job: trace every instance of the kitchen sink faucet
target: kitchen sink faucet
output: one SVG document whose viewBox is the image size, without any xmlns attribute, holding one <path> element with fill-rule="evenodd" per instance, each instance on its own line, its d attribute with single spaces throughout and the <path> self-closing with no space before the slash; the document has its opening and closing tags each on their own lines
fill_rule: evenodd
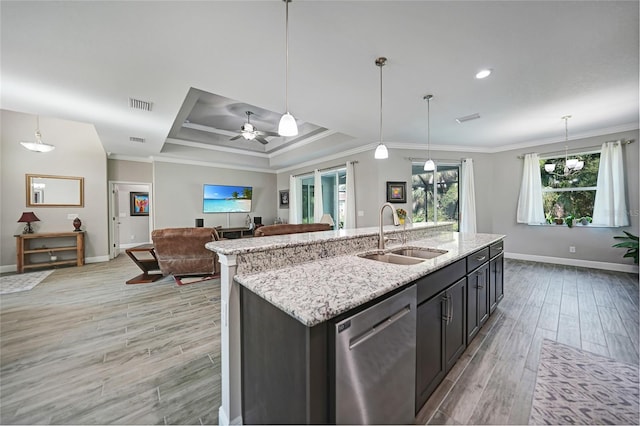
<svg viewBox="0 0 640 426">
<path fill-rule="evenodd" d="M 393 216 L 394 225 L 397 226 L 399 225 L 399 219 L 396 212 L 395 208 L 392 204 L 387 202 L 383 204 L 380 210 L 379 221 L 379 234 L 378 249 L 383 250 L 384 248 L 383 222 L 383 212 L 386 206 L 391 209 Z"/>
</svg>

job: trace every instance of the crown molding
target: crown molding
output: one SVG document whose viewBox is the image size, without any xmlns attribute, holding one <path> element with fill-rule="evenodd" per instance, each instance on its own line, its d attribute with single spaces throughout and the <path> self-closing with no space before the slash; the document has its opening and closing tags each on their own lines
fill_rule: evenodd
<svg viewBox="0 0 640 426">
<path fill-rule="evenodd" d="M 376 146 L 378 145 L 378 142 L 371 144 L 369 144 L 348 150 L 337 154 L 333 154 L 298 164 L 294 166 L 289 166 L 275 170 L 278 174 L 287 172 L 289 171 L 307 167 L 317 164 L 357 154 L 368 151 L 374 151 Z"/>
<path fill-rule="evenodd" d="M 211 167 L 247 171 L 258 172 L 275 174 L 277 172 L 271 169 L 267 169 L 256 167 L 238 165 L 222 163 L 184 159 L 180 158 L 160 156 L 156 157 L 152 157 L 152 162 L 157 162 L 181 164 L 194 165 L 206 167 Z"/>
<path fill-rule="evenodd" d="M 233 154 L 253 156 L 263 158 L 269 158 L 269 154 L 247 150 L 243 150 L 236 148 L 218 146 L 197 142 L 188 141 L 184 140 L 171 138 L 167 138 L 165 143 L 167 143 L 194 148 L 204 149 L 213 151 L 233 153 Z"/>
</svg>

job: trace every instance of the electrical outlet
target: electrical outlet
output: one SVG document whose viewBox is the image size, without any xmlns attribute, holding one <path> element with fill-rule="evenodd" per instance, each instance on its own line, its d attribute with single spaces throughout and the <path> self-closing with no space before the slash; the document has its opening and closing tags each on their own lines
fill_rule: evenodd
<svg viewBox="0 0 640 426">
<path fill-rule="evenodd" d="M 574 246 L 570 246 L 569 248 L 569 252 L 571 253 L 575 253 L 576 251 L 576 247 Z"/>
<path fill-rule="evenodd" d="M 131 235 L 130 237 L 132 241 L 133 240 L 135 239 L 135 235 Z"/>
<path fill-rule="evenodd" d="M 363 217 L 364 215 L 364 211 L 358 211 L 357 214 L 358 217 Z"/>
</svg>

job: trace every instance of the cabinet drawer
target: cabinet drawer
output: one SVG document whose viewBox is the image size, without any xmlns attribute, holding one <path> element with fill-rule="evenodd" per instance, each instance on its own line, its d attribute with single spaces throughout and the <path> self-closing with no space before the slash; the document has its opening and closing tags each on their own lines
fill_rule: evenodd
<svg viewBox="0 0 640 426">
<path fill-rule="evenodd" d="M 504 249 L 504 241 L 502 240 L 498 242 L 491 245 L 489 249 L 491 259 L 498 255 L 502 253 Z"/>
<path fill-rule="evenodd" d="M 466 274 L 465 265 L 465 259 L 463 259 L 434 272 L 418 280 L 417 281 L 417 303 L 419 304 L 434 296 L 449 286 L 457 281 Z"/>
<path fill-rule="evenodd" d="M 467 272 L 471 272 L 489 260 L 489 247 L 485 247 L 485 248 L 478 251 L 472 254 L 467 257 Z"/>
</svg>

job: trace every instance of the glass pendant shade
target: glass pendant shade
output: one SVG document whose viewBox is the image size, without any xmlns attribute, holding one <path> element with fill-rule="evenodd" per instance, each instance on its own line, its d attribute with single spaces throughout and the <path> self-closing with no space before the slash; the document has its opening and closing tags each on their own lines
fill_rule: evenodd
<svg viewBox="0 0 640 426">
<path fill-rule="evenodd" d="M 434 171 L 435 169 L 435 164 L 433 160 L 429 159 L 425 162 L 424 167 L 424 171 Z"/>
<path fill-rule="evenodd" d="M 20 142 L 21 145 L 27 149 L 34 152 L 49 152 L 55 149 L 54 145 L 47 144 L 42 142 L 41 138 L 41 134 L 38 129 L 35 133 L 36 142 Z"/>
<path fill-rule="evenodd" d="M 546 172 L 549 173 L 553 172 L 555 169 L 556 165 L 552 163 L 546 163 L 544 167 Z"/>
<path fill-rule="evenodd" d="M 298 128 L 295 119 L 291 114 L 287 112 L 281 118 L 279 124 L 278 131 L 279 135 L 287 137 L 288 136 L 298 136 Z"/>
<path fill-rule="evenodd" d="M 387 159 L 388 157 L 388 150 L 386 146 L 382 143 L 381 144 L 380 142 L 375 151 L 374 156 L 375 159 Z"/>
</svg>

